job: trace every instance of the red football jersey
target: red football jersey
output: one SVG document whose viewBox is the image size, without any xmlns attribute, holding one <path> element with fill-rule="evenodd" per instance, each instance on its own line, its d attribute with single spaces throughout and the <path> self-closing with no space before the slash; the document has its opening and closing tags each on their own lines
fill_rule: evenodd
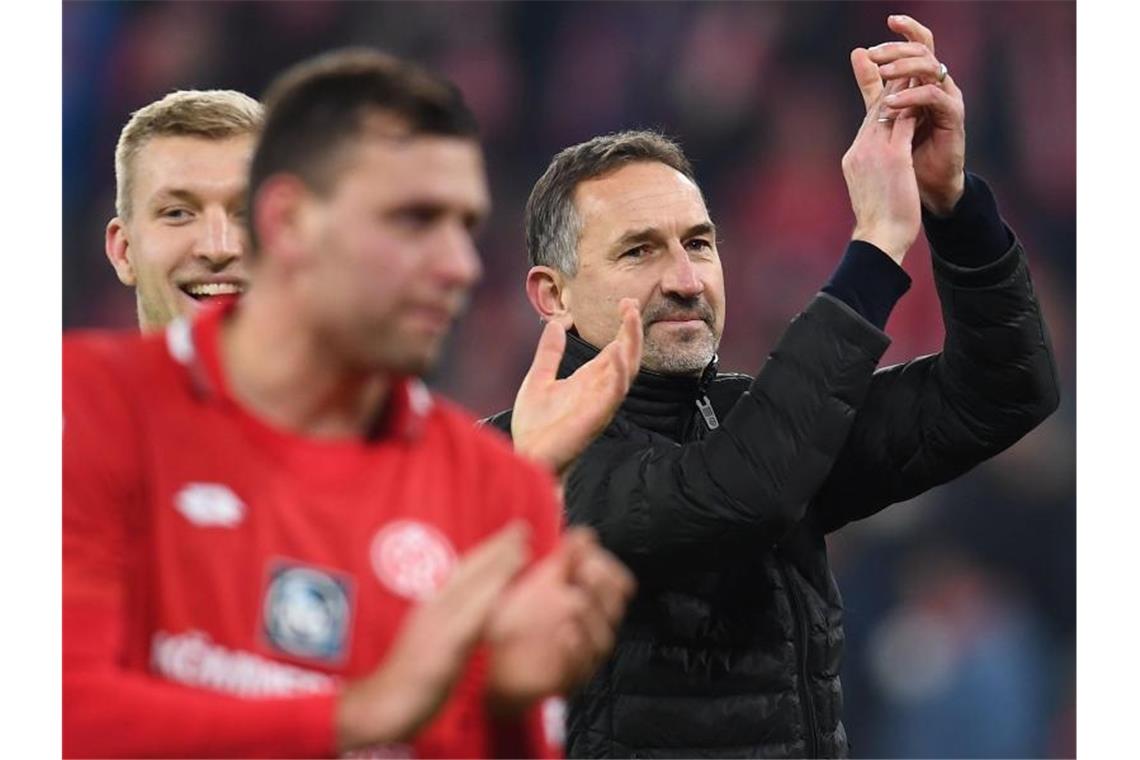
<svg viewBox="0 0 1140 760">
<path fill-rule="evenodd" d="M 409 378 L 394 385 L 378 435 L 369 440 L 314 440 L 272 427 L 240 407 L 228 392 L 217 352 L 222 309 L 206 310 L 193 325 L 179 321 L 159 336 L 84 334 L 64 338 L 63 559 L 63 710 L 65 755 L 324 756 L 335 754 L 334 715 L 338 683 L 370 673 L 381 663 L 409 608 L 442 583 L 459 556 L 516 517 L 528 521 L 535 558 L 549 553 L 557 542 L 561 517 L 551 476 L 514 455 L 508 442 L 475 427 L 474 419 Z M 538 707 L 509 727 L 493 722 L 484 708 L 484 656 L 475 656 L 444 709 L 410 746 L 376 748 L 376 756 L 475 757 L 499 754 L 550 756 Z"/>
</svg>

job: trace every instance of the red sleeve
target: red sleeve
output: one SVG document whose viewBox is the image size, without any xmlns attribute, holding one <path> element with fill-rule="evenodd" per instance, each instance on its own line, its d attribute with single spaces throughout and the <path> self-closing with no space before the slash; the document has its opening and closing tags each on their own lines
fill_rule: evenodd
<svg viewBox="0 0 1140 760">
<path fill-rule="evenodd" d="M 143 454 L 132 396 L 141 390 L 126 387 L 104 354 L 112 344 L 68 337 L 64 342 L 63 357 L 63 748 L 65 757 L 130 756 L 317 756 L 334 754 L 336 694 L 268 699 L 246 699 L 178 686 L 127 666 L 128 661 L 146 661 L 146 652 L 131 652 L 128 633 L 132 596 L 131 579 L 138 577 L 127 548 L 145 537 L 138 527 L 144 483 Z"/>
<path fill-rule="evenodd" d="M 564 521 L 564 517 L 559 488 L 553 476 L 530 461 L 521 460 L 521 466 L 511 473 L 511 509 L 514 514 L 527 520 L 532 530 L 531 545 L 535 562 L 553 552 L 559 542 Z M 541 758 L 545 760 L 558 760 L 563 757 L 564 731 L 562 701 L 558 698 L 547 698 L 528 709 L 514 721 L 493 721 L 494 756 L 514 758 Z"/>
</svg>

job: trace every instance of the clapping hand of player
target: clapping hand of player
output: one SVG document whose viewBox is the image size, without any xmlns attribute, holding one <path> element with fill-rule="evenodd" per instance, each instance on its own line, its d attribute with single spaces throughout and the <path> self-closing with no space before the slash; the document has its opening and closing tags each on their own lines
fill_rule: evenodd
<svg viewBox="0 0 1140 760">
<path fill-rule="evenodd" d="M 516 450 L 521 454 L 546 465 L 559 475 L 565 474 L 570 465 L 605 428 L 624 399 L 640 366 L 642 345 L 642 327 L 637 299 L 625 298 L 619 304 L 621 323 L 617 336 L 593 359 L 576 370 L 570 377 L 559 380 L 556 375 L 565 348 L 566 336 L 562 326 L 552 321 L 547 323 L 540 338 L 533 362 L 518 391 L 512 414 L 512 436 Z"/>
<path fill-rule="evenodd" d="M 919 118 L 913 139 L 913 161 L 922 204 L 936 216 L 948 216 L 964 192 L 965 138 L 965 109 L 963 95 L 946 68 L 935 56 L 934 36 L 930 30 L 909 16 L 893 15 L 888 18 L 888 28 L 904 37 L 906 41 L 885 42 L 868 49 L 858 48 L 851 53 L 852 66 L 866 106 L 869 111 L 883 93 L 885 84 L 898 83 L 903 86 L 884 100 L 882 112 L 884 117 L 891 118 L 917 111 Z"/>
<path fill-rule="evenodd" d="M 507 715 L 524 708 L 543 697 L 564 692 L 584 681 L 613 646 L 615 631 L 635 586 L 630 572 L 599 545 L 589 528 L 569 529 L 557 549 L 512 583 L 529 558 L 527 525 L 515 522 L 477 546 L 462 558 L 443 587 L 411 612 L 382 664 L 368 677 L 350 683 L 342 691 L 337 710 L 338 747 L 341 753 L 374 745 L 407 742 L 436 715 L 464 671 L 475 646 L 483 642 L 491 649 L 487 690 L 490 707 Z"/>
<path fill-rule="evenodd" d="M 374 745 L 409 741 L 440 709 L 465 667 L 474 647 L 482 640 L 505 588 L 526 563 L 529 555 L 526 523 L 515 522 L 477 546 L 461 559 L 442 588 L 410 613 L 383 663 L 369 676 L 349 684 L 341 694 L 337 712 L 338 749 L 342 752 Z"/>
<path fill-rule="evenodd" d="M 488 692 L 492 709 L 509 714 L 547 696 L 563 694 L 585 682 L 613 647 L 616 630 L 635 587 L 631 572 L 599 545 L 591 528 L 577 527 L 568 530 L 558 548 L 507 590 L 490 619 L 487 638 L 491 651 Z"/>
</svg>

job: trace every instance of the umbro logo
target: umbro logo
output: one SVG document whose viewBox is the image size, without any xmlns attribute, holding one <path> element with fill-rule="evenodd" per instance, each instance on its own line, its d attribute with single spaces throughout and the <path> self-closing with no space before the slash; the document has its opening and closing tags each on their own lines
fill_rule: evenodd
<svg viewBox="0 0 1140 760">
<path fill-rule="evenodd" d="M 220 484 L 200 483 L 190 483 L 183 487 L 175 497 L 175 507 L 192 523 L 199 526 L 233 527 L 239 524 L 244 516 L 246 508 L 243 502 L 229 487 Z"/>
</svg>

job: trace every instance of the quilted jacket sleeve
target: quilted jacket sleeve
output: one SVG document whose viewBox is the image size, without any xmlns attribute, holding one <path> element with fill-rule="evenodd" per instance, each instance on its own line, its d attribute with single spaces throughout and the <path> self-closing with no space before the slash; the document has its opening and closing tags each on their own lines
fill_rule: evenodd
<svg viewBox="0 0 1140 760">
<path fill-rule="evenodd" d="M 702 440 L 680 445 L 617 421 L 587 450 L 566 479 L 565 500 L 569 521 L 592 525 L 605 545 L 634 569 L 648 562 L 702 561 L 720 555 L 732 544 L 774 541 L 803 518 L 808 503 L 833 466 L 889 338 L 837 299 L 821 293 L 793 320 L 750 387 L 718 427 Z"/>
<path fill-rule="evenodd" d="M 954 478 L 1013 444 L 1052 413 L 1059 404 L 1058 378 L 1051 344 L 1032 285 L 1022 244 L 1014 240 L 1008 251 L 994 262 L 978 268 L 959 267 L 934 252 L 933 266 L 946 334 L 942 352 L 877 371 L 842 452 L 812 505 L 811 514 L 823 531 L 831 531 Z"/>
</svg>

